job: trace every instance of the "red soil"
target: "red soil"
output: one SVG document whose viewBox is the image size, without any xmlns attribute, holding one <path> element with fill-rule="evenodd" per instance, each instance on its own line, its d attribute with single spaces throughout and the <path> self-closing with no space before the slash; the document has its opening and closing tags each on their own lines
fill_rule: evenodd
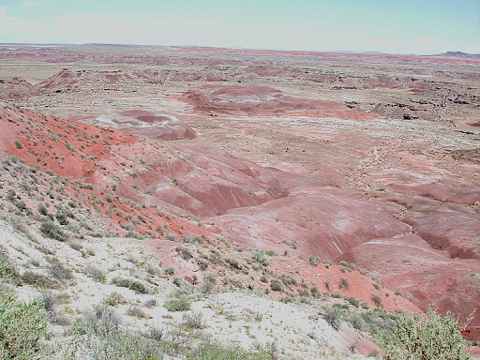
<svg viewBox="0 0 480 360">
<path fill-rule="evenodd" d="M 229 86 L 217 88 L 207 92 L 203 92 L 196 90 L 187 91 L 180 99 L 193 106 L 194 110 L 203 113 L 216 113 L 234 115 L 263 116 L 299 116 L 328 117 L 345 119 L 366 120 L 376 117 L 372 114 L 350 109 L 344 105 L 332 101 L 305 99 L 284 95 L 280 90 L 264 86 Z"/>
<path fill-rule="evenodd" d="M 216 152 L 208 147 L 191 144 L 153 141 L 146 137 L 42 115 L 10 107 L 5 107 L 0 110 L 0 151 L 18 157 L 26 163 L 71 180 L 64 189 L 72 196 L 110 220 L 115 231 L 126 233 L 119 225 L 131 225 L 138 233 L 149 235 L 163 260 L 170 261 L 173 243 L 160 240 L 167 233 L 200 235 L 208 239 L 220 233 L 243 249 L 273 250 L 280 255 L 273 258 L 272 267 L 277 273 L 294 274 L 322 292 L 339 293 L 344 296 L 357 298 L 371 305 L 382 305 L 389 310 L 419 311 L 433 304 L 443 312 L 451 309 L 464 323 L 471 317 L 465 329 L 467 337 L 478 338 L 480 315 L 474 312 L 480 305 L 478 250 L 473 242 L 480 230 L 477 211 L 463 207 L 478 200 L 479 193 L 474 186 L 464 192 L 451 179 L 438 186 L 409 185 L 410 177 L 401 172 L 384 174 L 384 179 L 391 191 L 398 191 L 398 198 L 411 209 L 403 221 L 392 215 L 394 195 L 376 200 L 368 200 L 348 191 L 321 185 L 323 180 L 263 167 L 254 163 Z M 280 91 L 266 87 L 227 87 L 211 91 L 212 98 L 242 99 L 236 102 L 260 98 L 259 104 L 283 97 Z M 320 260 L 333 262 L 343 260 L 354 262 L 371 276 L 376 276 L 383 284 L 375 284 L 366 274 L 337 266 L 309 265 L 309 256 L 318 256 Z M 122 113 L 150 126 L 164 122 L 160 116 L 138 110 Z M 402 156 L 410 171 L 433 172 L 430 164 Z M 186 276 L 193 276 L 195 270 L 192 265 L 178 264 Z M 209 226 L 200 226 L 189 220 L 194 215 L 204 218 Z M 216 108 L 238 109 L 238 105 L 220 105 Z M 267 111 L 261 105 L 255 111 Z M 350 134 L 344 134 L 345 138 L 351 142 Z M 394 294 L 397 289 L 404 297 Z"/>
<path fill-rule="evenodd" d="M 27 164 L 71 179 L 64 190 L 90 208 L 96 208 L 101 214 L 112 219 L 114 225 L 125 225 L 134 222 L 139 233 L 154 236 L 164 233 L 163 227 L 172 232 L 203 235 L 209 232 L 183 220 L 172 218 L 152 207 L 143 207 L 115 194 L 113 184 L 109 183 L 114 173 L 116 177 L 129 177 L 123 152 L 128 153 L 138 140 L 134 136 L 113 130 L 101 128 L 76 122 L 70 122 L 54 117 L 40 115 L 29 111 L 8 107 L 0 109 L 0 151 L 16 156 Z M 125 232 L 117 226 L 116 231 Z M 89 186 L 81 185 L 89 182 Z"/>
<path fill-rule="evenodd" d="M 121 70 L 102 71 L 82 70 L 74 71 L 66 68 L 54 75 L 36 85 L 35 88 L 42 93 L 46 93 L 54 91 L 73 90 L 82 85 L 96 83 L 100 82 L 106 84 L 114 84 L 123 81 L 132 79 L 132 75 L 125 73 Z"/>
<path fill-rule="evenodd" d="M 451 311 L 458 316 L 461 323 L 466 323 L 465 332 L 471 338 L 478 338 L 480 326 L 480 290 L 479 286 L 480 278 L 476 278 L 480 272 L 480 264 L 474 259 L 451 259 L 447 252 L 433 249 L 425 240 L 416 235 L 401 235 L 394 238 L 376 239 L 352 248 L 343 256 L 344 259 L 352 262 L 372 273 L 377 273 L 385 286 L 399 290 L 404 294 L 410 294 L 412 300 L 425 310 L 432 306 L 442 312 Z"/>
</svg>

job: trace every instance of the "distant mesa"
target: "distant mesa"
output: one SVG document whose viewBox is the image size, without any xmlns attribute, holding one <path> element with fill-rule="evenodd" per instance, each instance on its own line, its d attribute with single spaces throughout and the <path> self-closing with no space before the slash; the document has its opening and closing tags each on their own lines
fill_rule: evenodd
<svg viewBox="0 0 480 360">
<path fill-rule="evenodd" d="M 460 51 L 448 51 L 437 55 L 440 56 L 453 57 L 462 58 L 480 59 L 480 54 L 473 54 Z"/>
</svg>

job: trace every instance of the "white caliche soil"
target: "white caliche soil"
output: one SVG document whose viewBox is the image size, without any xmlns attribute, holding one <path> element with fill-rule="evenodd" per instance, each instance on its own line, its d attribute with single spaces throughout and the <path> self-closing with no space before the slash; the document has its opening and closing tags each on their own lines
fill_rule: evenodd
<svg viewBox="0 0 480 360">
<path fill-rule="evenodd" d="M 55 301 L 50 316 L 51 323 L 49 329 L 53 339 L 57 341 L 62 338 L 75 319 L 93 310 L 94 306 L 103 302 L 105 298 L 114 292 L 121 294 L 126 303 L 115 306 L 115 312 L 119 317 L 121 324 L 133 332 L 145 333 L 153 328 L 169 333 L 181 327 L 188 315 L 200 317 L 203 325 L 192 334 L 192 342 L 207 338 L 216 343 L 252 349 L 259 345 L 273 346 L 279 359 L 361 359 L 362 357 L 353 353 L 359 343 L 365 340 L 361 334 L 356 332 L 344 322 L 338 332 L 323 319 L 323 307 L 332 303 L 333 299 L 313 300 L 307 303 L 283 303 L 253 293 L 239 292 L 205 294 L 198 290 L 188 290 L 192 301 L 191 311 L 182 312 L 170 312 L 163 306 L 178 289 L 172 282 L 173 277 L 165 275 L 154 256 L 150 255 L 141 240 L 122 238 L 88 238 L 79 243 L 73 245 L 46 238 L 34 232 L 20 233 L 17 229 L 23 227 L 0 220 L 0 242 L 3 251 L 21 274 L 29 271 L 43 275 L 53 280 L 51 268 L 52 258 L 58 259 L 64 267 L 72 271 L 72 279 L 58 280 L 58 289 L 39 290 L 31 286 L 23 286 L 15 288 L 20 301 L 29 301 L 48 293 Z M 140 294 L 128 289 L 110 283 L 117 277 L 138 280 L 148 288 L 148 294 Z M 93 267 L 106 276 L 103 282 L 96 281 L 88 274 Z M 143 311 L 145 318 L 137 318 L 128 314 L 133 306 Z"/>
</svg>

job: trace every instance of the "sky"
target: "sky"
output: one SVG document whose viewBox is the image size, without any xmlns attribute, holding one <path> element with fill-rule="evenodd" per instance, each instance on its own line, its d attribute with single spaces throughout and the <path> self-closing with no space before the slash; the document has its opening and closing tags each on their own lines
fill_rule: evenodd
<svg viewBox="0 0 480 360">
<path fill-rule="evenodd" d="M 263 49 L 328 51 L 378 51 L 392 53 L 432 54 L 450 50 L 480 53 L 480 0 L 235 0 L 19 0 L 0 0 L 0 43 L 11 42 L 46 43 L 106 43 L 225 47 Z"/>
</svg>

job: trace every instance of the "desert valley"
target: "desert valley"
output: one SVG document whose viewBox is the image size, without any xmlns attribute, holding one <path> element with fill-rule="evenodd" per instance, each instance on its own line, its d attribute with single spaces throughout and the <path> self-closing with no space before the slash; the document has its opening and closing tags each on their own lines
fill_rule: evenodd
<svg viewBox="0 0 480 360">
<path fill-rule="evenodd" d="M 152 345 L 166 359 L 225 359 L 199 356 L 198 351 L 234 345 L 246 353 L 230 359 L 355 359 L 380 356 L 384 351 L 373 334 L 397 313 L 424 314 L 430 309 L 454 316 L 472 355 L 479 354 L 480 328 L 480 57 L 451 53 L 430 56 L 242 50 L 218 48 L 102 45 L 11 45 L 0 45 L 0 276 L 19 301 L 45 300 L 48 318 L 47 343 L 56 346 L 72 339 L 79 318 L 114 316 L 122 328 L 142 335 L 132 341 L 145 351 Z M 72 359 L 117 359 L 74 354 Z M 84 339 L 84 355 L 92 350 Z M 137 355 L 136 359 L 158 359 L 152 356 Z M 58 359 L 69 357 L 57 350 Z"/>
</svg>

